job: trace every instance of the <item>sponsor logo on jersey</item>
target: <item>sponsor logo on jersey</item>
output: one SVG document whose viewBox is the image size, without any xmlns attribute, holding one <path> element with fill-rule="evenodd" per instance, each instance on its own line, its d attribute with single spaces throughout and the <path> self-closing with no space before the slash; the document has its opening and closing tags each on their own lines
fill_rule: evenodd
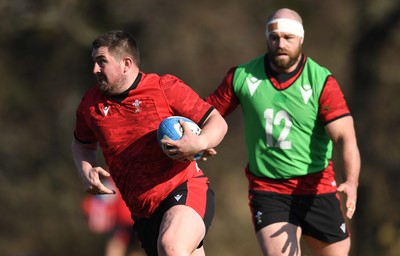
<svg viewBox="0 0 400 256">
<path fill-rule="evenodd" d="M 248 85 L 251 96 L 253 96 L 254 93 L 260 84 L 261 82 L 262 81 L 254 77 L 250 77 L 252 78 L 246 78 L 247 85 Z"/>
<path fill-rule="evenodd" d="M 300 88 L 301 93 L 305 104 L 307 104 L 312 94 L 312 90 L 311 85 L 307 84 L 306 85 L 302 85 Z"/>
<path fill-rule="evenodd" d="M 103 109 L 104 116 L 107 116 L 109 110 L 109 106 L 104 106 Z"/>
</svg>

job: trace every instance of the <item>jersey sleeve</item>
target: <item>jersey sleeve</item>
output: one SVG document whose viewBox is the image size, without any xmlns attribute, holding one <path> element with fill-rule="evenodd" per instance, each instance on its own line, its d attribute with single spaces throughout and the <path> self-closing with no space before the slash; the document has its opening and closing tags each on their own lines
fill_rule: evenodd
<svg viewBox="0 0 400 256">
<path fill-rule="evenodd" d="M 319 116 L 321 120 L 325 125 L 333 121 L 342 117 L 350 115 L 350 111 L 349 110 L 342 91 L 341 90 L 337 81 L 333 76 L 329 76 L 326 82 L 319 101 Z"/>
<path fill-rule="evenodd" d="M 175 115 L 183 116 L 188 118 L 192 120 L 201 126 L 202 124 L 214 108 L 208 103 L 204 100 L 192 89 L 182 81 L 176 77 L 172 75 L 164 75 L 160 81 L 169 104 Z"/>
<path fill-rule="evenodd" d="M 88 109 L 86 101 L 87 97 L 84 97 L 78 107 L 76 111 L 76 118 L 74 134 L 75 139 L 79 141 L 80 143 L 85 144 L 89 144 L 97 142 L 97 139 L 92 130 L 88 124 L 88 119 L 87 114 L 89 110 Z"/>
<path fill-rule="evenodd" d="M 207 97 L 206 101 L 215 107 L 219 112 L 224 117 L 228 115 L 234 111 L 239 104 L 239 100 L 234 92 L 233 87 L 233 79 L 236 67 L 232 67 L 227 73 L 216 90 Z"/>
</svg>

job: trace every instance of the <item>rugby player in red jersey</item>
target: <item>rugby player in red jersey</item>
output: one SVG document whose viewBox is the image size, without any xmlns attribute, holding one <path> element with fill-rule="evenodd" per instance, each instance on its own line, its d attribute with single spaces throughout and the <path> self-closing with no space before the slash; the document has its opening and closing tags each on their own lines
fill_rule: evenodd
<svg viewBox="0 0 400 256">
<path fill-rule="evenodd" d="M 139 70 L 139 52 L 136 42 L 130 33 L 123 31 L 109 31 L 93 41 L 92 57 L 94 62 L 93 72 L 97 78 L 99 84 L 87 91 L 76 111 L 76 123 L 72 145 L 72 154 L 84 187 L 88 192 L 96 194 L 114 194 L 112 190 L 101 183 L 101 176 L 111 176 L 132 214 L 135 230 L 147 255 L 205 255 L 202 243 L 213 217 L 214 207 L 213 193 L 209 185 L 209 181 L 195 161 L 184 160 L 197 153 L 217 146 L 222 140 L 227 130 L 227 123 L 213 107 L 202 99 L 188 86 L 175 76 L 169 75 L 146 74 Z M 157 142 L 157 127 L 163 119 L 175 115 L 184 116 L 196 122 L 203 130 L 199 137 L 192 132 L 185 122 L 181 122 L 184 132 L 182 139 L 177 141 L 166 140 L 162 142 L 173 147 L 167 152 L 163 152 Z M 97 165 L 96 160 L 98 144 L 103 154 L 110 172 Z M 168 158 L 167 153 L 175 155 Z"/>
</svg>

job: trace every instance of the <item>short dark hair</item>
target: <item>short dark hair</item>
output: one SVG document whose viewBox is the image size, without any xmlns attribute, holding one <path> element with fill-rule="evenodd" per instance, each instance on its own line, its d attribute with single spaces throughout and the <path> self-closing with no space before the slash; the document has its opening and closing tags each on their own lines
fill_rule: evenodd
<svg viewBox="0 0 400 256">
<path fill-rule="evenodd" d="M 120 30 L 112 30 L 114 31 L 109 31 L 101 35 L 93 41 L 92 45 L 93 49 L 97 49 L 104 46 L 108 48 L 109 52 L 116 58 L 123 58 L 126 54 L 133 58 L 133 61 L 139 66 L 140 62 L 140 58 L 139 49 L 136 41 L 132 35 L 128 32 Z"/>
</svg>

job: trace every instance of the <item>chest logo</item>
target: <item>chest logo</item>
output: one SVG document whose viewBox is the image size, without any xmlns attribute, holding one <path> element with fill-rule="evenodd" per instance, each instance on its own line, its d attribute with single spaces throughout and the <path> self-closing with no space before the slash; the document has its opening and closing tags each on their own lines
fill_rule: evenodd
<svg viewBox="0 0 400 256">
<path fill-rule="evenodd" d="M 260 85 L 261 81 L 254 77 L 250 77 L 252 78 L 246 78 L 247 85 L 248 85 L 251 96 L 253 96 L 254 93 L 258 87 Z"/>
<path fill-rule="evenodd" d="M 306 85 L 302 85 L 300 88 L 301 93 L 305 104 L 307 104 L 312 94 L 312 90 L 311 85 L 307 84 Z"/>
<path fill-rule="evenodd" d="M 103 109 L 104 116 L 107 116 L 109 110 L 109 106 L 104 106 Z"/>
<path fill-rule="evenodd" d="M 140 107 L 140 106 L 142 102 L 137 99 L 131 104 L 134 106 L 135 113 L 137 113 L 141 112 Z"/>
</svg>

